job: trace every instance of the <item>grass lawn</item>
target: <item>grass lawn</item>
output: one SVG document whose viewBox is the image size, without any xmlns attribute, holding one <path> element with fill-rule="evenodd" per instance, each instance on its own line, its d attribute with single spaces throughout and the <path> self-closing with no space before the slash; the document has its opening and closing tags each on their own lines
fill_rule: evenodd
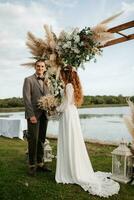
<svg viewBox="0 0 134 200">
<path fill-rule="evenodd" d="M 55 169 L 56 161 L 54 158 L 52 163 L 50 164 L 52 169 L 52 173 L 38 173 L 36 177 L 29 177 L 27 174 L 27 164 L 26 159 L 25 152 L 27 148 L 27 144 L 26 141 L 22 141 L 18 139 L 11 139 L 0 137 L 0 200 L 70 200 L 98 200 L 103 199 L 96 196 L 93 196 L 84 191 L 82 188 L 77 185 L 73 185 L 69 184 L 70 185 L 56 184 L 55 181 Z M 111 146 L 86 143 L 87 147 L 95 171 L 99 170 L 104 171 L 111 171 L 111 152 L 115 147 Z M 118 195 L 115 195 L 109 198 L 109 200 L 134 200 L 134 186 L 129 184 L 125 185 L 126 184 L 121 184 L 121 189 Z M 53 154 L 56 155 L 56 145 L 57 141 L 51 139 L 50 142 L 52 146 L 53 150 Z"/>
</svg>

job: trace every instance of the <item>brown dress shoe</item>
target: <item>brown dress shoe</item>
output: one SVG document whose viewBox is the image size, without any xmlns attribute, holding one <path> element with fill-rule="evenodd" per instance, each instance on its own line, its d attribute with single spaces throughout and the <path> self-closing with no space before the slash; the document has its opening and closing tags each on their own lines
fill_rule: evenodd
<svg viewBox="0 0 134 200">
<path fill-rule="evenodd" d="M 31 176 L 35 176 L 36 174 L 36 168 L 34 167 L 29 167 L 28 174 Z"/>
</svg>

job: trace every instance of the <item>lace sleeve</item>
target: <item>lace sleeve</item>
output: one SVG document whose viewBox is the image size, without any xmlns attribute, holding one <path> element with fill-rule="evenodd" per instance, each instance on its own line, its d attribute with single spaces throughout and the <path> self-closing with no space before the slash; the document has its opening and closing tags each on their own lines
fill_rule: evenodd
<svg viewBox="0 0 134 200">
<path fill-rule="evenodd" d="M 66 95 L 68 104 L 73 104 L 74 102 L 74 91 L 73 87 L 71 83 L 68 83 L 66 86 Z"/>
<path fill-rule="evenodd" d="M 73 99 L 74 95 L 74 91 L 73 87 L 71 83 L 68 83 L 66 86 L 66 94 L 63 101 L 60 106 L 59 106 L 55 109 L 59 112 L 63 112 L 69 104 L 73 104 L 74 102 L 74 97 Z"/>
</svg>

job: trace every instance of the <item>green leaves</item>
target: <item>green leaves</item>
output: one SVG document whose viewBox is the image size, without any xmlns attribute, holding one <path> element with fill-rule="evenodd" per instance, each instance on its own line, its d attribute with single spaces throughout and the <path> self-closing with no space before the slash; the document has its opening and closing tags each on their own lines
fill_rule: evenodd
<svg viewBox="0 0 134 200">
<path fill-rule="evenodd" d="M 80 31 L 79 31 L 75 29 L 70 34 L 65 32 L 64 33 L 61 38 L 58 44 L 58 50 L 61 57 L 62 61 L 64 65 L 69 65 L 73 66 L 77 68 L 82 66 L 83 69 L 83 63 L 89 61 L 93 59 L 96 63 L 96 58 L 94 57 L 98 54 L 100 55 L 102 51 L 99 47 L 98 49 L 99 44 L 93 40 L 92 35 L 93 37 L 93 32 L 89 27 L 85 27 L 85 28 Z"/>
</svg>

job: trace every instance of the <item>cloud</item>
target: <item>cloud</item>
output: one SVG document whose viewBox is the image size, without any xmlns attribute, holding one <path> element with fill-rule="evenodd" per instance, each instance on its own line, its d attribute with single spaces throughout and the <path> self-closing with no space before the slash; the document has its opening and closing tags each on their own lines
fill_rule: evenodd
<svg viewBox="0 0 134 200">
<path fill-rule="evenodd" d="M 134 2 L 132 3 L 130 3 L 122 2 L 122 10 L 126 11 L 127 12 L 134 12 Z"/>
<path fill-rule="evenodd" d="M 41 3 L 36 3 L 34 2 L 30 4 L 26 5 L 15 3 L 13 4 L 8 2 L 6 3 L 0 3 L 0 35 L 1 43 L 0 41 L 1 47 L 1 51 L 0 60 L 19 60 L 23 60 L 27 55 L 27 50 L 25 45 L 26 35 L 27 31 L 31 31 L 36 34 L 39 35 L 43 34 L 43 24 L 47 23 L 52 25 L 55 29 L 58 27 L 55 15 L 44 5 L 39 4 Z"/>
<path fill-rule="evenodd" d="M 79 2 L 76 0 L 71 1 L 73 0 L 50 0 L 52 4 L 53 3 L 55 5 L 63 8 L 64 7 L 73 8 L 75 6 L 77 6 L 75 5 Z"/>
</svg>

